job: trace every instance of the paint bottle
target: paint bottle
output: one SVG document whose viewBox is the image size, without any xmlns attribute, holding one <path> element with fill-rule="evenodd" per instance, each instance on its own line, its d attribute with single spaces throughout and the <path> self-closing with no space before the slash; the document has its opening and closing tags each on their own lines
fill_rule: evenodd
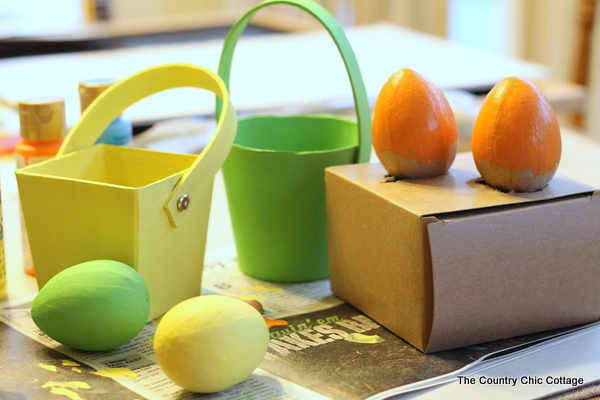
<svg viewBox="0 0 600 400">
<path fill-rule="evenodd" d="M 120 116 L 113 121 L 105 130 L 96 143 L 101 143 L 115 145 L 130 145 L 133 138 L 133 132 L 132 125 L 130 121 Z M 115 83 L 115 79 L 91 79 L 79 83 L 79 92 L 81 112 L 83 112 L 95 99 L 103 91 Z"/>
<path fill-rule="evenodd" d="M 19 101 L 20 136 L 22 140 L 15 145 L 15 151 L 16 167 L 20 168 L 52 158 L 57 154 L 66 134 L 65 101 L 60 97 L 41 97 L 37 98 L 30 98 Z M 22 213 L 21 216 L 21 223 L 23 243 L 23 261 L 25 272 L 31 275 L 35 275 L 28 239 Z"/>
</svg>

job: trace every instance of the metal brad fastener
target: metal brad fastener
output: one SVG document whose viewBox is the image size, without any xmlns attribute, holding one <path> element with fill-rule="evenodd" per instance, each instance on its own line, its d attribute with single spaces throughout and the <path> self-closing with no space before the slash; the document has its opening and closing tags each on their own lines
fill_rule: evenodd
<svg viewBox="0 0 600 400">
<path fill-rule="evenodd" d="M 190 197 L 186 194 L 185 194 L 179 198 L 177 204 L 177 210 L 181 212 L 187 210 L 189 207 L 190 201 Z"/>
</svg>

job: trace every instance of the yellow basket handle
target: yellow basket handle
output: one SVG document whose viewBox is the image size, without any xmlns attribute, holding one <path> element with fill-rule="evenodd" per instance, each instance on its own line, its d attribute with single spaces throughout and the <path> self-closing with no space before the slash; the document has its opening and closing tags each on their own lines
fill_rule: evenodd
<svg viewBox="0 0 600 400">
<path fill-rule="evenodd" d="M 234 140 L 237 128 L 237 117 L 229 98 L 228 90 L 219 76 L 208 69 L 191 64 L 176 63 L 158 66 L 149 68 L 117 82 L 99 95 L 84 112 L 75 126 L 71 129 L 59 151 L 58 156 L 93 146 L 104 130 L 127 108 L 142 99 L 158 92 L 178 87 L 194 87 L 209 90 L 222 99 L 224 106 L 218 120 L 216 130 L 208 144 L 170 192 L 164 205 L 168 218 L 174 228 L 185 215 L 185 207 L 180 206 L 184 199 L 189 199 L 189 207 L 193 206 L 195 194 L 207 189 L 201 182 L 211 182 L 227 156 Z"/>
</svg>

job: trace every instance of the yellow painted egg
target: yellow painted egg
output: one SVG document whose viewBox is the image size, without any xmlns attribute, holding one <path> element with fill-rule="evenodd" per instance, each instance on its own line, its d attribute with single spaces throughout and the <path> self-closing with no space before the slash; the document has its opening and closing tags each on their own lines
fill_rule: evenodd
<svg viewBox="0 0 600 400">
<path fill-rule="evenodd" d="M 150 308 L 150 299 L 148 289 L 141 275 L 131 267 L 123 263 L 110 260 L 95 260 L 76 265 L 60 272 L 48 281 L 33 300 L 31 311 L 32 319 L 43 332 L 53 339 L 67 346 L 82 350 L 101 351 L 114 349 L 128 342 L 141 332 L 149 316 Z"/>
<path fill-rule="evenodd" d="M 266 323 L 260 313 L 250 305 L 238 299 L 217 295 L 207 295 L 192 298 L 179 303 L 167 312 L 160 321 L 154 339 L 155 354 L 161 367 L 167 376 L 176 384 L 190 391 L 204 393 L 211 393 L 221 391 L 237 384 L 246 379 L 262 361 L 268 348 L 269 332 Z"/>
</svg>

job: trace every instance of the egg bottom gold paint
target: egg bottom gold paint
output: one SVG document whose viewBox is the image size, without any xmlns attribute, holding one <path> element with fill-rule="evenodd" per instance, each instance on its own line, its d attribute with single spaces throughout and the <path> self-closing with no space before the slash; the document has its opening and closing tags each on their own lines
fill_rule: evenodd
<svg viewBox="0 0 600 400">
<path fill-rule="evenodd" d="M 434 161 L 427 163 L 406 158 L 400 156 L 391 150 L 386 150 L 377 154 L 381 163 L 390 174 L 396 178 L 401 179 L 421 179 L 439 176 L 445 174 L 454 160 L 454 157 L 448 157 L 443 160 Z"/>
<path fill-rule="evenodd" d="M 531 192 L 541 190 L 547 185 L 554 175 L 559 163 L 557 163 L 553 171 L 540 175 L 536 176 L 531 168 L 521 171 L 517 171 L 509 170 L 499 165 L 486 160 L 481 160 L 476 165 L 483 178 L 488 185 L 500 190 L 510 192 L 510 191 L 519 192 Z"/>
</svg>

